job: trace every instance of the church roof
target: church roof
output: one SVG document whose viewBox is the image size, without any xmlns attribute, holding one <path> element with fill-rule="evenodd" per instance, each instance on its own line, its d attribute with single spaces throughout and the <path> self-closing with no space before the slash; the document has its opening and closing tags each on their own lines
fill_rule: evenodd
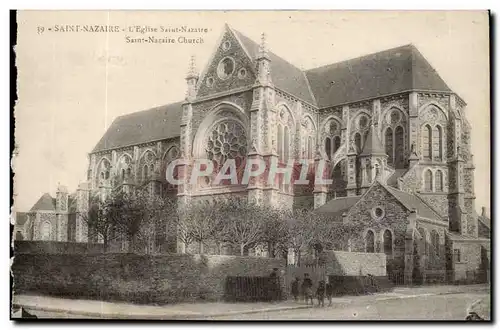
<svg viewBox="0 0 500 330">
<path fill-rule="evenodd" d="M 287 61 L 272 52 L 268 52 L 271 62 L 271 78 L 273 83 L 276 87 L 297 97 L 311 104 L 316 104 L 314 97 L 309 87 L 309 83 L 303 71 Z M 259 51 L 259 44 L 247 37 L 243 34 L 236 30 L 232 29 L 251 57 L 254 61 Z"/>
<path fill-rule="evenodd" d="M 369 131 L 362 151 L 361 156 L 378 155 L 386 155 L 386 153 L 381 141 L 373 126 L 372 126 Z"/>
<path fill-rule="evenodd" d="M 397 188 L 398 184 L 398 179 L 404 175 L 408 170 L 409 169 L 403 169 L 399 168 L 401 169 L 395 169 L 394 173 L 388 178 L 387 183 L 388 186 L 395 187 Z"/>
<path fill-rule="evenodd" d="M 47 211 L 55 211 L 55 198 L 51 197 L 49 193 L 44 193 L 34 205 L 31 209 L 31 211 L 38 211 L 42 210 Z"/>
<path fill-rule="evenodd" d="M 180 135 L 180 123 L 182 112 L 182 102 L 179 102 L 157 107 L 151 109 L 120 116 L 116 118 L 93 150 L 93 152 L 121 147 L 176 137 Z"/>
<path fill-rule="evenodd" d="M 431 219 L 443 220 L 441 216 L 436 212 L 427 204 L 421 199 L 417 196 L 413 194 L 404 192 L 400 190 L 391 187 L 385 186 L 388 192 L 390 193 L 409 210 L 415 209 L 420 216 Z"/>
<path fill-rule="evenodd" d="M 333 199 L 328 202 L 315 210 L 315 212 L 322 213 L 327 213 L 333 217 L 342 215 L 342 213 L 347 212 L 362 196 L 353 196 L 351 197 L 342 197 Z"/>
<path fill-rule="evenodd" d="M 318 106 L 321 108 L 344 104 L 386 95 L 412 90 L 438 91 L 451 92 L 448 86 L 415 46 L 410 44 L 352 59 L 312 69 L 305 71 Z"/>
</svg>

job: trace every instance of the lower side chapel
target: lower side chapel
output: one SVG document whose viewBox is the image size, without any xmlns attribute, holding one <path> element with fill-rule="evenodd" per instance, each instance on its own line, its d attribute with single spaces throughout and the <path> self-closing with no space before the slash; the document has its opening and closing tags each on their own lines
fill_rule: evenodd
<svg viewBox="0 0 500 330">
<path fill-rule="evenodd" d="M 413 274 L 413 279 L 443 272 L 458 279 L 473 274 L 489 274 L 490 242 L 490 221 L 487 213 L 477 214 L 475 207 L 473 156 L 471 152 L 471 126 L 466 117 L 468 111 L 465 101 L 452 91 L 416 47 L 410 44 L 344 61 L 306 70 L 299 69 L 269 50 L 264 35 L 259 44 L 226 25 L 205 68 L 199 73 L 192 58 L 186 78 L 187 92 L 183 101 L 117 117 L 90 153 L 87 179 L 72 195 L 62 186 L 58 188 L 55 198 L 45 193 L 29 212 L 16 212 L 15 239 L 84 242 L 89 240 L 88 229 L 78 214 L 88 208 L 90 197 L 99 194 L 103 197 L 113 189 L 141 188 L 164 197 L 176 198 L 179 207 L 186 207 L 201 200 L 238 196 L 282 208 L 314 209 L 331 217 L 331 221 L 363 223 L 364 231 L 345 242 L 333 242 L 337 250 L 386 253 L 388 273 Z M 212 185 L 213 177 L 200 178 L 196 184 L 171 185 L 166 181 L 165 170 L 169 163 L 179 158 L 188 161 L 181 173 L 191 173 L 189 161 L 195 159 L 210 159 L 218 166 L 228 159 L 235 159 L 238 165 L 251 158 L 284 164 L 291 160 L 305 159 L 313 166 L 323 159 L 333 183 L 328 185 L 317 183 L 305 187 L 258 180 L 247 185 Z M 152 237 L 155 251 L 180 249 L 179 243 L 165 244 Z M 228 247 L 223 253 L 239 253 Z"/>
</svg>

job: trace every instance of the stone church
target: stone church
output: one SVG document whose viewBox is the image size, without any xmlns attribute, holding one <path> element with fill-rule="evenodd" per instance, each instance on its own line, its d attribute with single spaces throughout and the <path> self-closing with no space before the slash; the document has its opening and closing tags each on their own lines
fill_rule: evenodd
<svg viewBox="0 0 500 330">
<path fill-rule="evenodd" d="M 80 211 L 86 209 L 90 194 L 105 194 L 113 188 L 141 187 L 161 196 L 176 196 L 180 208 L 199 200 L 239 195 L 261 203 L 290 208 L 314 208 L 331 216 L 333 221 L 361 221 L 367 226 L 358 239 L 340 243 L 336 248 L 354 251 L 386 253 L 392 269 L 405 273 L 434 274 L 433 270 L 455 271 L 465 277 L 486 267 L 489 256 L 489 238 L 479 236 L 480 218 L 475 210 L 473 155 L 471 151 L 471 126 L 466 118 L 466 102 L 452 91 L 416 47 L 411 44 L 312 69 L 302 70 L 270 51 L 264 38 L 258 43 L 226 25 L 206 67 L 199 73 L 192 59 L 186 78 L 187 92 L 183 101 L 117 117 L 90 153 L 87 182 L 81 185 L 73 196 L 61 191 L 60 197 Z M 229 157 L 240 162 L 253 158 L 286 163 L 288 159 L 308 159 L 311 164 L 326 160 L 332 185 L 316 184 L 306 187 L 256 180 L 247 185 L 212 185 L 212 177 L 201 178 L 196 184 L 173 185 L 166 182 L 164 173 L 168 163 L 179 158 L 186 160 L 207 158 L 220 165 Z M 52 239 L 87 241 L 87 230 L 81 220 L 73 216 L 54 217 L 61 234 L 54 233 Z M 189 165 L 182 165 L 179 172 L 190 173 Z"/>
</svg>

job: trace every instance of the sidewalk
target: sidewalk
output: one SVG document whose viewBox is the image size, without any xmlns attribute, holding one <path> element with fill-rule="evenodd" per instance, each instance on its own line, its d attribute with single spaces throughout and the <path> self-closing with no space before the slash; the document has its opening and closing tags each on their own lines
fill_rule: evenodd
<svg viewBox="0 0 500 330">
<path fill-rule="evenodd" d="M 123 303 L 105 302 L 93 300 L 81 300 L 56 298 L 44 296 L 30 295 L 15 295 L 12 302 L 19 305 L 29 310 L 71 314 L 97 318 L 114 319 L 112 318 L 127 319 L 192 319 L 210 317 L 228 316 L 236 314 L 244 314 L 310 308 L 311 306 L 291 301 L 286 301 L 274 303 L 258 302 L 260 303 L 227 303 L 223 302 L 203 303 L 185 303 L 161 306 L 141 305 Z"/>
<path fill-rule="evenodd" d="M 161 306 L 139 305 L 124 303 L 105 302 L 93 300 L 76 300 L 34 295 L 15 295 L 12 302 L 18 304 L 29 310 L 71 314 L 95 318 L 144 319 L 196 319 L 245 314 L 311 308 L 310 304 L 306 305 L 302 302 L 286 301 L 271 303 L 262 302 L 254 303 L 227 303 L 223 302 L 203 303 L 185 303 Z M 346 296 L 333 298 L 332 303 L 339 307 L 352 304 L 367 303 L 374 300 L 381 300 L 404 299 L 422 296 L 480 292 L 489 292 L 490 285 L 464 285 L 462 286 L 434 286 L 406 288 L 407 287 L 397 288 L 390 292 L 361 296 Z"/>
</svg>

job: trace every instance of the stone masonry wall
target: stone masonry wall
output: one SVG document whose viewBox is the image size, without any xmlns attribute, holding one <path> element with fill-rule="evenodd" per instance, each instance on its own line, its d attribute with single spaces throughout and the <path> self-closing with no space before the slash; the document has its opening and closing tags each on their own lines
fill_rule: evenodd
<svg viewBox="0 0 500 330">
<path fill-rule="evenodd" d="M 125 254 L 72 255 L 53 254 L 18 254 L 14 260 L 12 268 L 14 275 L 14 289 L 16 293 L 28 292 L 49 295 L 105 300 L 112 300 L 151 304 L 156 303 L 163 304 L 183 301 L 216 300 L 223 298 L 226 279 L 229 276 L 268 276 L 274 268 L 285 269 L 285 260 L 278 259 L 246 257 L 175 254 L 156 256 Z"/>
</svg>

